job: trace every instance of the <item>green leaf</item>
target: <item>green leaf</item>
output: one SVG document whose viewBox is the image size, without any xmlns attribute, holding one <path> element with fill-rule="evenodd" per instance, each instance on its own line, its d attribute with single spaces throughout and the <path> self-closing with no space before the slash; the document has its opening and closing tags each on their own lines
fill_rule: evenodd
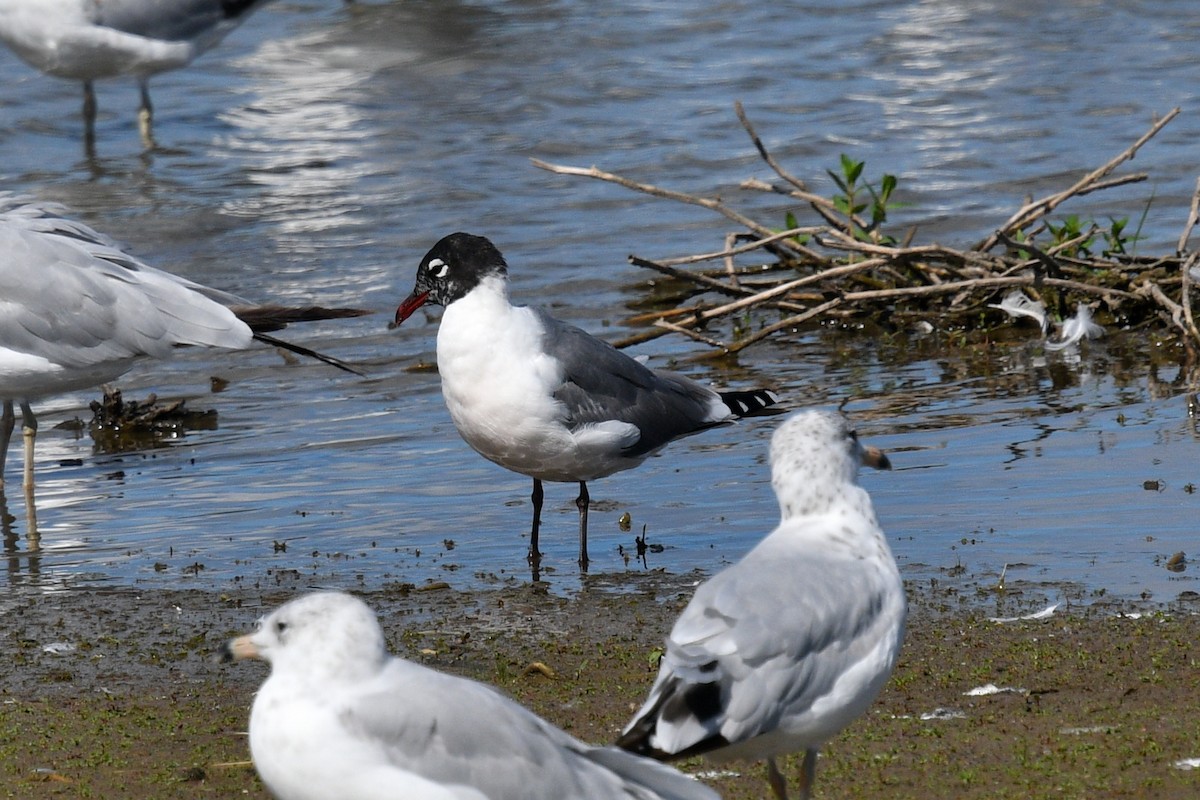
<svg viewBox="0 0 1200 800">
<path fill-rule="evenodd" d="M 841 154 L 840 158 L 841 162 L 842 170 L 849 184 L 853 185 L 860 177 L 865 165 L 865 161 L 855 161 L 845 154 Z"/>
<path fill-rule="evenodd" d="M 830 170 L 826 170 L 827 173 L 841 191 L 845 194 L 849 194 L 850 190 L 846 183 L 836 174 Z"/>
<path fill-rule="evenodd" d="M 897 186 L 897 178 L 893 175 L 885 173 L 882 179 L 879 195 L 879 202 L 885 206 L 890 196 Z"/>
</svg>

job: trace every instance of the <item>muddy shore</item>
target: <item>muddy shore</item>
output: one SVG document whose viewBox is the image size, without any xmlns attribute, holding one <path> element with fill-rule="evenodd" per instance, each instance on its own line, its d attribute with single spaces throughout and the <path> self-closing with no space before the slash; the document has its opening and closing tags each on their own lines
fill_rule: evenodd
<svg viewBox="0 0 1200 800">
<path fill-rule="evenodd" d="M 828 745 L 822 753 L 815 793 L 818 798 L 1085 798 L 1098 797 L 1195 798 L 1200 791 L 1200 734 L 1200 602 L 1189 595 L 1153 610 L 1098 604 L 1057 609 L 1045 618 L 995 622 L 995 608 L 962 609 L 934 585 L 909 585 L 911 611 L 908 638 L 894 677 L 870 712 Z M 0 602 L 0 636 L 7 666 L 0 681 L 0 797 L 133 798 L 268 797 L 251 768 L 244 732 L 253 691 L 266 674 L 265 664 L 218 665 L 213 654 L 225 639 L 249 628 L 261 613 L 311 587 L 266 579 L 257 587 L 223 591 L 82 590 L 50 595 L 13 591 Z M 389 587 L 361 594 L 381 614 L 393 653 L 495 685 L 585 741 L 610 741 L 646 692 L 653 677 L 655 649 L 699 577 L 653 573 L 628 580 L 620 591 L 589 591 L 566 599 L 527 585 L 466 593 L 445 584 Z M 695 759 L 680 766 L 701 775 L 727 798 L 757 798 L 767 795 L 761 764 L 714 765 Z M 1019 617 L 1042 606 L 1041 600 L 1017 595 L 999 606 Z"/>
</svg>

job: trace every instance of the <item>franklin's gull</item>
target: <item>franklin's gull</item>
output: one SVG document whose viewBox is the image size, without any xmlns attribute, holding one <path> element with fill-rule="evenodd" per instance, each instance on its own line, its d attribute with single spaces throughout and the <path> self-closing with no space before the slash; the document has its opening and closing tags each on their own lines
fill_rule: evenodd
<svg viewBox="0 0 1200 800">
<path fill-rule="evenodd" d="M 804 751 L 800 785 L 802 799 L 810 796 L 819 747 L 867 709 L 892 672 L 903 638 L 907 604 L 900 575 L 866 491 L 855 483 L 860 463 L 890 469 L 886 456 L 874 448 L 863 447 L 840 413 L 809 411 L 793 415 L 773 435 L 770 450 L 772 478 L 782 517 L 778 527 L 738 562 L 700 585 L 668 636 L 658 676 L 645 702 L 616 743 L 632 752 L 664 760 L 702 754 L 718 759 L 766 759 L 770 785 L 779 800 L 786 798 L 786 782 L 775 764 L 776 755 Z"/>
<path fill-rule="evenodd" d="M 425 256 L 419 265 L 414 292 L 398 306 L 393 327 L 400 324 L 426 302 L 445 306 L 437 337 L 437 359 L 445 402 L 458 432 L 473 449 L 492 462 L 533 479 L 530 557 L 536 570 L 543 481 L 579 482 L 579 563 L 585 570 L 588 563 L 587 538 L 588 492 L 585 482 L 635 467 L 672 440 L 758 413 L 772 413 L 778 397 L 766 390 L 718 393 L 684 377 L 652 370 L 603 341 L 536 308 L 511 305 L 508 295 L 506 261 L 489 239 L 460 232 L 444 237 Z"/>
<path fill-rule="evenodd" d="M 720 800 L 712 789 L 670 768 L 618 749 L 586 745 L 485 684 L 448 675 L 390 655 L 375 614 L 361 600 L 340 592 L 317 592 L 290 601 L 260 620 L 256 631 L 228 642 L 223 651 L 225 659 L 258 658 L 270 663 L 270 674 L 255 696 L 249 722 L 249 745 L 256 770 L 278 800 L 377 800 L 384 797 L 443 800 Z"/>
</svg>

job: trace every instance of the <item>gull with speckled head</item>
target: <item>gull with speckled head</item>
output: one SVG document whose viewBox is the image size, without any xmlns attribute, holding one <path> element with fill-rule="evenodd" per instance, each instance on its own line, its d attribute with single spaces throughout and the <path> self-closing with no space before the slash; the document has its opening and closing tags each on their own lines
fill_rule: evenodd
<svg viewBox="0 0 1200 800">
<path fill-rule="evenodd" d="M 773 413 L 778 398 L 767 390 L 717 392 L 684 377 L 650 369 L 601 340 L 538 309 L 509 303 L 506 261 L 489 239 L 460 232 L 442 238 L 421 260 L 413 293 L 398 306 L 393 328 L 427 302 L 445 306 L 437 336 L 437 361 L 446 406 L 460 435 L 478 453 L 494 463 L 533 479 L 530 558 L 536 568 L 544 481 L 579 483 L 579 566 L 588 567 L 587 526 L 589 496 L 586 483 L 638 465 L 673 440 L 759 413 Z"/>
<path fill-rule="evenodd" d="M 257 658 L 270 663 L 270 674 L 255 696 L 249 723 L 249 743 L 253 762 L 264 783 L 278 800 L 685 800 L 720 800 L 713 790 L 674 769 L 616 748 L 591 746 L 577 740 L 487 685 L 450 675 L 389 655 L 376 615 L 361 600 L 342 592 L 317 592 L 290 601 L 260 620 L 256 631 L 228 642 L 222 651 L 226 660 Z"/>
<path fill-rule="evenodd" d="M 48 75 L 83 82 L 85 134 L 89 149 L 93 143 L 96 103 L 93 85 L 96 80 L 125 76 L 137 78 L 141 91 L 139 126 L 145 145 L 152 146 L 152 111 L 147 82 L 152 75 L 184 66 L 219 42 L 255 10 L 271 0 L 0 0 L 0 39 L 29 65 Z"/>
<path fill-rule="evenodd" d="M 766 758 L 771 789 L 779 800 L 787 798 L 786 782 L 775 763 L 776 755 L 804 752 L 799 784 L 801 798 L 810 798 L 819 747 L 864 712 L 874 700 L 892 672 L 904 635 L 906 600 L 898 568 L 877 520 L 868 493 L 855 482 L 860 463 L 885 469 L 891 466 L 880 450 L 863 447 L 843 416 L 837 412 L 806 411 L 791 416 L 773 435 L 770 450 L 772 482 L 781 510 L 781 523 L 744 558 L 700 585 L 668 636 L 658 676 L 645 702 L 616 743 L 632 752 L 665 760 L 705 754 L 716 760 Z"/>
</svg>

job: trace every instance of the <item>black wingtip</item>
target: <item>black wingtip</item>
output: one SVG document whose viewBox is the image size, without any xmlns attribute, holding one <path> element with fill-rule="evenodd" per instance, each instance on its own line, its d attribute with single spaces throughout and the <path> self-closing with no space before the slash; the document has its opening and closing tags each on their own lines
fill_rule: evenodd
<svg viewBox="0 0 1200 800">
<path fill-rule="evenodd" d="M 639 756 L 662 762 L 676 761 L 722 749 L 730 745 L 730 741 L 720 734 L 716 734 L 693 744 L 678 752 L 667 752 L 649 743 L 656 724 L 656 719 L 652 716 L 647 716 L 638 720 L 616 740 L 615 745 L 620 748 Z"/>
<path fill-rule="evenodd" d="M 365 378 L 365 373 L 336 358 L 323 354 L 311 349 L 282 340 L 262 333 L 254 333 L 254 339 L 291 352 L 320 361 L 341 370 L 360 376 Z"/>
<path fill-rule="evenodd" d="M 764 389 L 757 390 L 725 392 L 720 393 L 721 400 L 737 418 L 774 415 L 783 413 L 787 410 L 778 406 L 780 399 L 774 392 Z"/>
</svg>

